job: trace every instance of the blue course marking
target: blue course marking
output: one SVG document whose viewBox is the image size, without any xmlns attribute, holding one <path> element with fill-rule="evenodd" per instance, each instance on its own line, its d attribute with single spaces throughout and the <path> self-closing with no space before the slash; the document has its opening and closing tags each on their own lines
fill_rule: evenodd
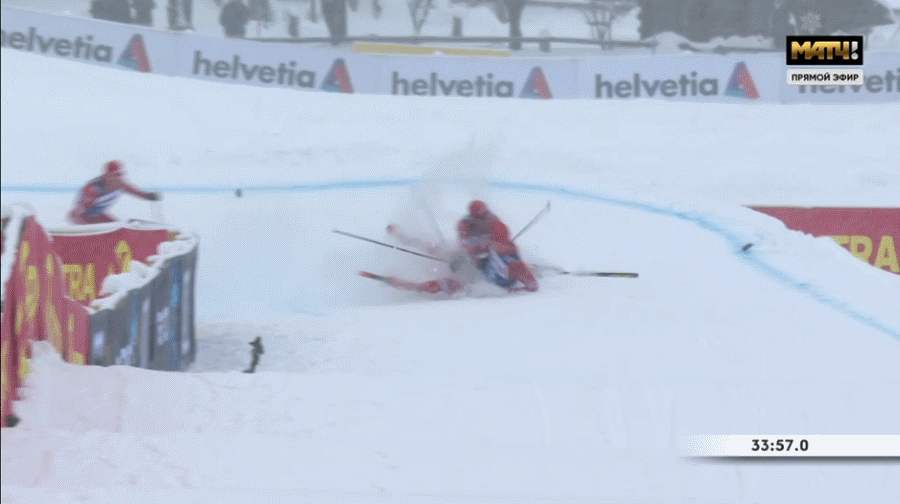
<svg viewBox="0 0 900 504">
<path fill-rule="evenodd" d="M 20 192 L 49 193 L 59 193 L 63 192 L 68 193 L 72 193 L 80 190 L 82 187 L 54 186 L 5 186 L 0 187 L 0 191 L 5 192 Z"/>
<path fill-rule="evenodd" d="M 772 265 L 765 262 L 757 256 L 751 253 L 738 252 L 744 244 L 744 240 L 726 228 L 717 224 L 698 214 L 670 210 L 644 203 L 601 196 L 595 194 L 559 187 L 551 187 L 546 185 L 503 182 L 494 182 L 494 186 L 503 189 L 522 191 L 531 191 L 543 193 L 554 193 L 573 198 L 615 205 L 640 211 L 679 219 L 692 223 L 721 237 L 730 243 L 738 256 L 764 275 L 786 286 L 836 310 L 856 321 L 886 334 L 900 342 L 900 328 L 891 327 L 873 316 L 862 313 L 816 286 L 798 279 Z"/>
<path fill-rule="evenodd" d="M 739 257 L 767 277 L 838 311 L 856 321 L 888 335 L 900 342 L 900 328 L 891 327 L 874 317 L 861 312 L 816 286 L 798 279 L 768 263 L 751 253 L 738 252 L 743 244 L 739 236 L 701 215 L 671 210 L 649 204 L 604 196 L 563 187 L 555 187 L 546 185 L 497 181 L 490 184 L 497 188 L 507 190 L 558 194 L 566 197 L 609 204 L 644 212 L 684 220 L 721 237 L 731 244 Z M 242 192 L 303 192 L 397 187 L 414 184 L 420 179 L 396 179 L 390 180 L 350 181 L 241 187 Z M 173 186 L 164 188 L 154 188 L 166 192 L 189 194 L 214 193 L 232 193 L 238 188 L 219 186 Z M 4 192 L 73 192 L 80 188 L 56 186 L 7 186 L 0 189 Z"/>
<path fill-rule="evenodd" d="M 239 188 L 244 192 L 298 192 L 332 190 L 342 190 L 376 188 L 410 185 L 419 179 L 399 179 L 397 180 L 326 182 L 320 183 L 271 185 L 265 186 L 229 187 L 223 186 L 171 186 L 162 188 L 150 186 L 147 188 L 171 193 L 194 194 L 232 193 Z M 35 192 L 58 193 L 71 193 L 81 190 L 81 186 L 1 186 L 0 192 Z"/>
</svg>

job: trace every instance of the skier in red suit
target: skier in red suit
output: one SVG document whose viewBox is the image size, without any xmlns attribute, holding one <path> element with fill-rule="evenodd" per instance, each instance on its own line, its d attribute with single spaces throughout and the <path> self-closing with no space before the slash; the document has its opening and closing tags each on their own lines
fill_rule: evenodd
<svg viewBox="0 0 900 504">
<path fill-rule="evenodd" d="M 106 213 L 107 209 L 114 204 L 123 191 L 134 196 L 151 201 L 161 200 L 162 196 L 159 192 L 147 192 L 135 187 L 124 180 L 124 169 L 120 161 L 114 160 L 106 163 L 103 175 L 90 180 L 81 190 L 75 206 L 69 213 L 69 220 L 76 224 L 89 224 L 115 222 L 117 219 Z"/>
<path fill-rule="evenodd" d="M 457 228 L 459 244 L 472 263 L 485 277 L 488 281 L 503 288 L 512 289 L 517 282 L 521 282 L 525 290 L 532 292 L 538 290 L 538 284 L 532 272 L 519 256 L 517 247 L 510 238 L 508 228 L 497 216 L 490 212 L 483 201 L 475 200 L 468 205 L 468 214 L 458 223 Z M 460 282 L 452 278 L 444 278 L 422 283 L 409 282 L 394 278 L 388 278 L 388 283 L 397 288 L 424 292 L 453 294 L 464 288 Z M 438 247 L 403 235 L 394 225 L 389 225 L 387 230 L 406 244 L 417 246 L 433 254 L 450 256 L 453 252 L 441 251 Z M 452 260 L 451 267 L 455 272 L 460 266 L 459 260 Z"/>
<path fill-rule="evenodd" d="M 457 227 L 459 241 L 474 265 L 483 273 L 487 280 L 501 287 L 510 288 L 517 282 L 521 282 L 525 289 L 531 292 L 538 290 L 538 284 L 532 272 L 519 256 L 518 249 L 510 238 L 508 227 L 495 215 L 487 207 L 483 201 L 475 200 L 469 204 L 469 214 L 461 220 Z"/>
</svg>

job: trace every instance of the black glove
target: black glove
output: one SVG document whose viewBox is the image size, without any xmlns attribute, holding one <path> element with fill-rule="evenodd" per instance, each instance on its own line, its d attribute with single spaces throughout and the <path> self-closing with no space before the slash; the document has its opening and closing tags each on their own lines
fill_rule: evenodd
<svg viewBox="0 0 900 504">
<path fill-rule="evenodd" d="M 162 193 L 158 192 L 151 192 L 147 194 L 147 199 L 153 201 L 158 201 L 162 199 Z"/>
</svg>

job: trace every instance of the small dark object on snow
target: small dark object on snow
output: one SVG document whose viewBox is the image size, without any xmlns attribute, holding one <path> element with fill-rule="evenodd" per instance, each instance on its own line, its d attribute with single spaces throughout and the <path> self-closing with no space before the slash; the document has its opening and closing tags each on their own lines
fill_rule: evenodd
<svg viewBox="0 0 900 504">
<path fill-rule="evenodd" d="M 741 250 L 745 252 L 750 249 L 753 245 L 753 243 L 748 243 L 744 245 Z"/>
<path fill-rule="evenodd" d="M 7 416 L 6 421 L 8 427 L 14 427 L 20 422 L 20 418 L 14 414 L 11 414 Z"/>
<path fill-rule="evenodd" d="M 254 373 L 259 361 L 259 356 L 264 353 L 264 350 L 261 341 L 261 337 L 257 336 L 250 344 L 252 348 L 251 352 L 252 360 L 250 366 L 251 367 L 243 372 L 248 373 Z"/>
<path fill-rule="evenodd" d="M 239 188 L 237 188 L 235 192 L 236 197 L 241 197 L 242 195 L 242 190 Z"/>
</svg>

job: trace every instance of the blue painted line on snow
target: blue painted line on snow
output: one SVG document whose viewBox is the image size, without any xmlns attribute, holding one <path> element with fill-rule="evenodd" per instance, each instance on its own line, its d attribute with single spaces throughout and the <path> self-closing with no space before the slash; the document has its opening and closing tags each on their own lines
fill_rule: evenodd
<svg viewBox="0 0 900 504">
<path fill-rule="evenodd" d="M 157 190 L 168 193 L 197 194 L 232 193 L 237 189 L 241 189 L 243 193 L 252 192 L 300 192 L 330 190 L 342 190 L 376 188 L 411 185 L 419 179 L 397 179 L 395 180 L 326 182 L 319 183 L 252 186 L 233 185 L 229 186 L 176 186 L 158 187 L 148 186 L 148 189 Z M 81 190 L 80 186 L 14 186 L 0 186 L 0 191 L 5 192 L 71 193 Z"/>
<path fill-rule="evenodd" d="M 698 214 L 676 211 L 638 202 L 613 198 L 564 188 L 535 184 L 497 182 L 492 184 L 498 188 L 522 191 L 548 192 L 591 201 L 600 202 L 687 221 L 724 238 L 734 249 L 736 254 L 766 276 L 821 303 L 839 311 L 854 320 L 884 333 L 900 341 L 900 329 L 889 326 L 873 316 L 862 313 L 816 286 L 800 280 L 764 261 L 754 254 L 738 252 L 745 242 L 738 235 Z"/>
<path fill-rule="evenodd" d="M 491 183 L 494 187 L 509 190 L 547 193 L 614 205 L 639 211 L 684 220 L 724 238 L 737 252 L 743 244 L 741 238 L 728 229 L 698 214 L 673 210 L 631 200 L 619 199 L 567 188 L 544 185 L 500 181 Z M 751 253 L 734 252 L 751 266 L 767 277 L 834 309 L 856 321 L 884 333 L 900 341 L 900 329 L 891 327 L 872 316 L 862 313 L 816 286 L 798 279 L 768 263 Z M 400 187 L 416 183 L 419 179 L 395 179 L 391 180 L 348 181 L 239 187 L 243 192 L 306 192 L 336 190 L 369 189 L 389 187 Z M 234 192 L 238 187 L 230 186 L 172 186 L 154 189 L 172 193 L 192 194 Z M 2 192 L 74 192 L 80 188 L 57 186 L 3 186 Z"/>
<path fill-rule="evenodd" d="M 61 193 L 59 192 L 73 193 L 81 189 L 79 187 L 57 186 L 10 186 L 4 185 L 0 187 L 0 191 L 5 192 L 20 192 L 49 193 Z"/>
</svg>

